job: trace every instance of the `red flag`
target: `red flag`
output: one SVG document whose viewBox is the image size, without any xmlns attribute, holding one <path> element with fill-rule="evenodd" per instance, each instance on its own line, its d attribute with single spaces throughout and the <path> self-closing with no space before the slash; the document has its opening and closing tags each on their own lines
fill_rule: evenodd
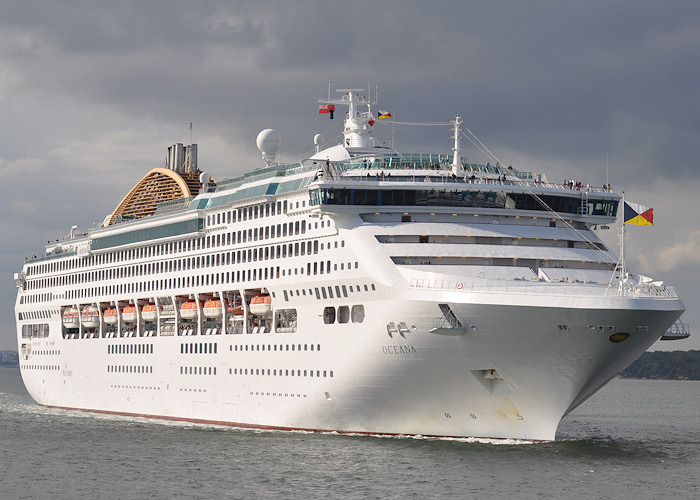
<svg viewBox="0 0 700 500">
<path fill-rule="evenodd" d="M 335 106 L 331 104 L 319 104 L 319 114 L 329 113 L 330 115 L 330 119 L 333 119 L 334 116 Z"/>
</svg>

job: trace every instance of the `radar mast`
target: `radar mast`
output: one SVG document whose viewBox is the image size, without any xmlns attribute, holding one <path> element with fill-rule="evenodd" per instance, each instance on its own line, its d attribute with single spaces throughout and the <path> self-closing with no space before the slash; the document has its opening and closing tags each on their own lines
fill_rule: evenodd
<svg viewBox="0 0 700 500">
<path fill-rule="evenodd" d="M 345 117 L 344 127 L 343 131 L 345 147 L 362 148 L 369 148 L 373 147 L 373 142 L 371 137 L 372 129 L 375 119 L 372 114 L 372 106 L 378 104 L 367 97 L 360 97 L 360 92 L 365 92 L 365 89 L 336 89 L 336 92 L 344 94 L 336 98 L 329 97 L 318 101 L 320 105 L 343 106 L 348 106 L 348 110 Z M 359 107 L 366 106 L 368 110 L 362 111 Z"/>
</svg>

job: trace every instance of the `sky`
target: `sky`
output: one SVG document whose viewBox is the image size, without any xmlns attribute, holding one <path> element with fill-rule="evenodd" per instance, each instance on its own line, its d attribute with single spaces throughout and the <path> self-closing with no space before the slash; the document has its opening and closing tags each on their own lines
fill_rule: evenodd
<svg viewBox="0 0 700 500">
<path fill-rule="evenodd" d="M 327 96 L 328 88 L 379 88 L 380 108 L 390 110 L 395 119 L 413 122 L 448 121 L 459 113 L 467 126 L 504 163 L 518 169 L 546 173 L 551 182 L 573 179 L 599 186 L 608 181 L 629 200 L 655 209 L 654 227 L 628 227 L 625 250 L 629 270 L 675 285 L 687 308 L 682 321 L 700 329 L 700 179 L 700 3 L 693 1 L 422 1 L 291 2 L 198 0 L 143 1 L 0 0 L 0 195 L 2 247 L 0 258 L 0 349 L 16 349 L 13 274 L 21 270 L 24 257 L 43 253 L 46 242 L 66 235 L 75 223 L 84 231 L 103 220 L 147 171 L 163 165 L 168 145 L 178 142 L 199 144 L 199 167 L 221 180 L 263 165 L 254 141 L 260 129 L 273 128 L 281 133 L 280 159 L 294 161 L 312 151 L 314 134 L 321 133 L 329 143 L 339 134 L 342 121 L 317 114 L 317 99 Z M 450 152 L 452 145 L 447 127 L 383 127 L 382 136 L 403 152 Z M 700 333 L 687 340 L 656 343 L 651 350 L 700 349 Z M 469 143 L 463 154 L 472 162 L 486 161 Z M 600 236 L 615 246 L 615 229 Z"/>
</svg>

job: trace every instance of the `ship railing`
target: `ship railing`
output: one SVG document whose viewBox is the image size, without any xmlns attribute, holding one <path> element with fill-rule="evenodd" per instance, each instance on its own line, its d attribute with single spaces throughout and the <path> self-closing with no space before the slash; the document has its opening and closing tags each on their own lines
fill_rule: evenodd
<svg viewBox="0 0 700 500">
<path fill-rule="evenodd" d="M 454 176 L 448 171 L 441 171 L 438 174 L 436 170 L 417 173 L 415 170 L 410 170 L 404 173 L 400 172 L 398 174 L 392 170 L 354 170 L 349 173 L 345 171 L 341 178 L 344 180 L 351 180 L 361 182 L 369 181 L 374 182 L 378 181 L 387 182 L 418 182 L 448 184 L 468 184 L 525 186 L 541 188 L 548 188 L 561 190 L 568 189 L 565 185 L 555 184 L 544 182 L 527 181 L 506 179 L 505 181 L 497 177 L 487 177 Z M 598 191 L 602 193 L 602 189 L 592 188 L 588 192 Z"/>
<path fill-rule="evenodd" d="M 441 170 L 450 171 L 452 168 L 450 163 L 451 157 L 445 154 L 425 153 L 416 153 L 414 154 L 397 154 L 357 156 L 345 161 L 332 162 L 338 171 L 344 172 L 362 170 Z M 470 167 L 477 169 L 478 165 L 463 164 L 464 168 L 470 171 Z M 506 173 L 506 171 L 495 170 L 488 173 Z"/>
<path fill-rule="evenodd" d="M 436 174 L 434 171 L 420 174 L 413 172 L 403 174 L 403 173 L 391 175 L 391 172 L 385 171 L 376 171 L 366 172 L 358 171 L 361 173 L 355 174 L 345 174 L 340 178 L 347 181 L 368 182 L 404 182 L 442 184 L 462 184 L 485 185 L 522 186 L 526 186 L 532 188 L 546 188 L 560 190 L 571 190 L 566 185 L 541 182 L 533 182 L 507 179 L 504 181 L 497 178 L 483 177 L 477 177 L 473 179 L 469 177 L 452 177 L 450 173 L 444 173 Z M 583 188 L 579 192 L 583 195 L 587 193 L 602 192 L 611 192 L 600 188 L 593 187 L 589 188 Z"/>
<path fill-rule="evenodd" d="M 560 190 L 576 191 L 582 194 L 593 192 L 612 192 L 608 185 L 604 188 L 575 182 L 570 182 L 558 184 L 550 182 L 544 174 L 510 170 L 497 166 L 462 163 L 463 170 L 457 175 L 453 175 L 449 156 L 434 154 L 414 154 L 380 158 L 355 158 L 341 162 L 329 162 L 337 174 L 329 177 L 336 180 L 339 176 L 347 179 L 394 182 L 404 182 L 408 179 L 413 182 L 430 182 L 513 185 L 537 188 L 548 188 Z"/>
<path fill-rule="evenodd" d="M 677 298 L 678 296 L 674 287 L 670 286 L 647 283 L 642 284 L 638 283 L 625 283 L 620 291 L 619 282 L 618 285 L 613 284 L 607 288 L 606 295 L 611 296 L 619 296 L 621 291 L 623 297 L 635 298 L 642 297 Z"/>
<path fill-rule="evenodd" d="M 77 250 L 63 250 L 61 251 L 55 251 L 51 253 L 45 255 L 29 257 L 25 257 L 25 261 L 35 263 L 49 260 L 77 255 Z"/>
<path fill-rule="evenodd" d="M 180 198 L 163 202 L 159 202 L 153 215 L 162 215 L 176 212 L 185 210 L 189 207 L 189 203 L 192 201 L 193 197 L 189 195 L 189 197 Z"/>
<path fill-rule="evenodd" d="M 536 295 L 599 296 L 618 296 L 618 288 L 609 286 L 601 283 L 576 281 L 570 282 L 550 282 L 517 278 L 510 280 L 478 278 L 464 278 L 463 280 L 455 279 L 410 279 L 409 286 L 416 289 L 429 289 L 449 291 L 467 292 L 506 293 L 513 294 Z M 623 297 L 634 298 L 678 298 L 675 288 L 670 286 L 646 285 L 628 285 L 623 288 Z"/>
<path fill-rule="evenodd" d="M 667 330 L 666 335 L 677 336 L 682 337 L 686 337 L 690 336 L 690 329 L 688 323 L 684 323 L 679 319 Z"/>
</svg>

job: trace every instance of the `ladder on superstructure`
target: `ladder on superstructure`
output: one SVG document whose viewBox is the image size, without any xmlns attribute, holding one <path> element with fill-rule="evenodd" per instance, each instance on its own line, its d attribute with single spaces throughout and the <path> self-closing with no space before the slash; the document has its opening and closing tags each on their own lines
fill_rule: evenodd
<svg viewBox="0 0 700 500">
<path fill-rule="evenodd" d="M 579 215 L 587 215 L 588 213 L 588 192 L 583 192 L 581 195 L 581 202 L 577 211 L 578 216 Z"/>
</svg>

